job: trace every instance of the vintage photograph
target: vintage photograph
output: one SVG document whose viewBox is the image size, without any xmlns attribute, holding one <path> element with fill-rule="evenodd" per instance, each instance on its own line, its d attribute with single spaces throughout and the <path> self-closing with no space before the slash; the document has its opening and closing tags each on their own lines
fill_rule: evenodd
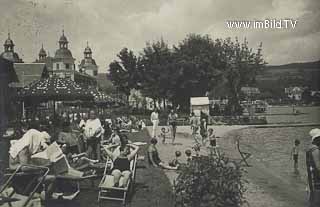
<svg viewBox="0 0 320 207">
<path fill-rule="evenodd" d="M 320 207 L 320 0 L 83 0 L 0 0 L 0 207 L 116 207 L 120 206 L 133 207 Z"/>
</svg>

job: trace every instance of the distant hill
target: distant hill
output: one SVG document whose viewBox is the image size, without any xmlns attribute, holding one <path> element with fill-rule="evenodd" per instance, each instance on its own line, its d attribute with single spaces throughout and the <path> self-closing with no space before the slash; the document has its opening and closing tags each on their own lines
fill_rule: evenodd
<svg viewBox="0 0 320 207">
<path fill-rule="evenodd" d="M 262 73 L 257 76 L 257 80 L 258 84 L 263 88 L 268 87 L 266 88 L 275 87 L 282 88 L 292 86 L 308 86 L 315 90 L 320 90 L 320 61 L 314 61 L 316 62 L 293 63 L 282 65 L 276 65 L 266 66 Z"/>
<path fill-rule="evenodd" d="M 288 69 L 304 69 L 308 70 L 311 69 L 320 69 L 320 59 L 319 61 L 311 62 L 296 63 L 292 63 L 283 65 L 273 65 L 267 66 L 267 69 L 271 70 Z"/>
</svg>

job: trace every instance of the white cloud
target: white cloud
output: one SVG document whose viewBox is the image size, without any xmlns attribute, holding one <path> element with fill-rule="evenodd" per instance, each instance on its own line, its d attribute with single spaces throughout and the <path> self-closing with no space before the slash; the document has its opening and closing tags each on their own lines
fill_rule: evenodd
<svg viewBox="0 0 320 207">
<path fill-rule="evenodd" d="M 3 5 L 0 9 L 3 18 L 0 19 L 0 25 L 2 29 L 0 33 L 0 42 L 5 40 L 7 36 L 7 28 L 10 28 L 12 38 L 15 42 L 17 50 L 25 61 L 32 61 L 36 58 L 42 43 L 52 56 L 57 48 L 57 42 L 61 34 L 62 27 L 64 26 L 66 35 L 70 42 L 70 48 L 78 63 L 82 58 L 85 45 L 88 40 L 93 50 L 95 59 L 100 66 L 100 71 L 105 71 L 107 65 L 114 59 L 121 48 L 126 47 L 138 52 L 144 47 L 146 41 L 158 40 L 162 37 L 170 44 L 176 44 L 180 41 L 189 33 L 209 34 L 214 38 L 238 36 L 240 40 L 246 36 L 250 44 L 254 48 L 262 41 L 264 45 L 264 54 L 268 62 L 272 64 L 278 64 L 301 61 L 317 60 L 320 56 L 319 36 L 320 26 L 319 22 L 320 12 L 318 0 L 275 0 L 271 1 L 259 0 L 244 0 L 240 1 L 226 0 L 204 0 L 200 1 L 188 0 L 164 0 L 158 1 L 140 0 L 28 0 L 1 0 Z M 266 18 L 291 18 L 299 20 L 296 30 L 239 30 L 226 28 L 225 21 L 233 19 L 252 20 Z"/>
</svg>

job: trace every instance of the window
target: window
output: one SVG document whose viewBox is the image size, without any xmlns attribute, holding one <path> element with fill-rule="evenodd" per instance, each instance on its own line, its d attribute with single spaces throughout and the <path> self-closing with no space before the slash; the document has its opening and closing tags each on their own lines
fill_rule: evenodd
<svg viewBox="0 0 320 207">
<path fill-rule="evenodd" d="M 59 70 L 59 63 L 56 64 L 56 69 Z"/>
<path fill-rule="evenodd" d="M 67 62 L 65 65 L 66 69 L 69 69 L 70 67 L 70 66 Z"/>
<path fill-rule="evenodd" d="M 96 77 L 98 73 L 95 69 L 93 72 L 94 77 L 95 75 Z"/>
</svg>

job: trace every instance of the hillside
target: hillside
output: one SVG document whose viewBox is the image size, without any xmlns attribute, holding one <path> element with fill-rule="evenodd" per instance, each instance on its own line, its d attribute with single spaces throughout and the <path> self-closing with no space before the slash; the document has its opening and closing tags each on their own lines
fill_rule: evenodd
<svg viewBox="0 0 320 207">
<path fill-rule="evenodd" d="M 259 86 L 263 88 L 276 88 L 274 87 L 282 88 L 290 86 L 308 86 L 315 90 L 320 90 L 320 61 L 316 61 L 314 62 L 294 63 L 282 65 L 274 66 L 266 66 L 262 73 L 257 76 L 257 81 Z"/>
</svg>

